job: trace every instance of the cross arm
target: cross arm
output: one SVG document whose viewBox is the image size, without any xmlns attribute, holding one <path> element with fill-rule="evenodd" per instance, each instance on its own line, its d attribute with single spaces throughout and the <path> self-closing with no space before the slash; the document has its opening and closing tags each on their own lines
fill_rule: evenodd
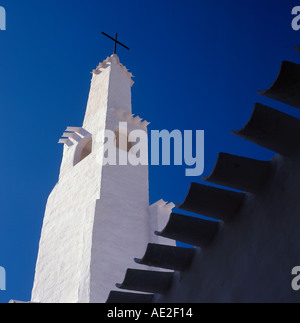
<svg viewBox="0 0 300 323">
<path fill-rule="evenodd" d="M 129 50 L 131 48 L 129 48 L 117 40 L 113 38 L 107 34 L 103 32 L 102 33 L 102 34 L 109 38 L 120 45 Z"/>
</svg>

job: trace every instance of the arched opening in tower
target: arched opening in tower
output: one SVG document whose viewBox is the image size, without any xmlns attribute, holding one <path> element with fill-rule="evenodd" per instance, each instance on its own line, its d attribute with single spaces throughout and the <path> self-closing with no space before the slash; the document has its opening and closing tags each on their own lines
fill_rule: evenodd
<svg viewBox="0 0 300 323">
<path fill-rule="evenodd" d="M 79 143 L 75 152 L 73 165 L 75 166 L 77 164 L 87 157 L 87 156 L 91 154 L 92 150 L 92 137 L 89 137 L 84 139 Z"/>
</svg>

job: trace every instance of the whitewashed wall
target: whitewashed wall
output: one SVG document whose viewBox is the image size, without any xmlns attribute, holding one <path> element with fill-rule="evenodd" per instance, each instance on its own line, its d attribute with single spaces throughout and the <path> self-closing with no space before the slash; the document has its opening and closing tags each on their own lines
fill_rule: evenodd
<svg viewBox="0 0 300 323">
<path fill-rule="evenodd" d="M 147 131 L 147 125 L 131 115 L 131 96 L 132 76 L 120 62 L 116 55 L 111 55 L 94 70 L 83 128 L 91 134 L 93 139 L 92 153 L 73 167 L 74 156 L 78 143 L 74 140 L 74 145 L 69 147 L 65 144 L 59 179 L 48 199 L 41 236 L 32 296 L 32 302 L 105 302 L 110 291 L 115 289 L 115 283 L 122 282 L 127 268 L 143 268 L 132 261 L 136 257 L 142 257 L 153 232 L 153 223 L 160 222 L 149 217 L 156 217 L 159 212 L 149 212 L 148 171 L 148 166 L 102 166 L 103 157 L 104 129 L 116 130 L 119 121 L 129 121 L 129 130 L 140 129 Z"/>
</svg>

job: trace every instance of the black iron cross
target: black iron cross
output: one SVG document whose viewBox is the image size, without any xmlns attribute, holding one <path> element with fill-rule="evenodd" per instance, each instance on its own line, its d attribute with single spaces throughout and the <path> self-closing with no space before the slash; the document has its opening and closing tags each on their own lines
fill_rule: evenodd
<svg viewBox="0 0 300 323">
<path fill-rule="evenodd" d="M 115 34 L 115 38 L 113 38 L 107 34 L 103 32 L 101 33 L 115 42 L 114 47 L 114 54 L 116 54 L 116 50 L 117 44 L 118 44 L 129 50 L 129 48 L 123 44 L 118 41 L 117 38 L 117 33 Z"/>
</svg>

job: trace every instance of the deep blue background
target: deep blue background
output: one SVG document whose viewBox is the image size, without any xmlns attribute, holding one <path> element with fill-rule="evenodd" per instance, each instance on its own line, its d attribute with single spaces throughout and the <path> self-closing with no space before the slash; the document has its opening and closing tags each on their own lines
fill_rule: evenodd
<svg viewBox="0 0 300 323">
<path fill-rule="evenodd" d="M 46 200 L 57 180 L 62 153 L 62 145 L 56 144 L 66 126 L 82 125 L 89 89 L 92 69 L 113 52 L 113 43 L 100 34 L 102 30 L 110 34 L 119 33 L 119 40 L 130 47 L 130 52 L 119 47 L 118 53 L 121 61 L 135 76 L 135 84 L 132 90 L 133 100 L 133 112 L 152 122 L 149 129 L 205 130 L 205 175 L 209 175 L 214 166 L 217 154 L 221 151 L 267 160 L 274 154 L 230 134 L 230 129 L 239 130 L 250 117 L 255 102 L 261 102 L 296 116 L 300 117 L 300 112 L 295 109 L 259 96 L 256 91 L 268 88 L 276 78 L 282 59 L 300 62 L 300 54 L 293 50 L 294 46 L 300 45 L 300 33 L 291 29 L 291 11 L 300 1 L 264 0 L 239 1 L 235 0 L 206 1 L 202 0 L 118 0 L 112 1 L 90 0 L 1 0 L 0 5 L 5 7 L 7 12 L 7 31 L 0 31 L 0 87 L 1 131 L 2 139 L 0 164 L 1 184 L 0 199 L 0 266 L 5 266 L 7 273 L 7 291 L 0 291 L 0 302 L 7 302 L 11 299 L 29 301 L 32 287 L 39 240 Z M 150 171 L 150 202 L 154 203 L 160 198 L 179 203 L 184 199 L 191 181 L 202 182 L 201 178 L 185 178 L 184 167 L 151 166 Z"/>
</svg>

